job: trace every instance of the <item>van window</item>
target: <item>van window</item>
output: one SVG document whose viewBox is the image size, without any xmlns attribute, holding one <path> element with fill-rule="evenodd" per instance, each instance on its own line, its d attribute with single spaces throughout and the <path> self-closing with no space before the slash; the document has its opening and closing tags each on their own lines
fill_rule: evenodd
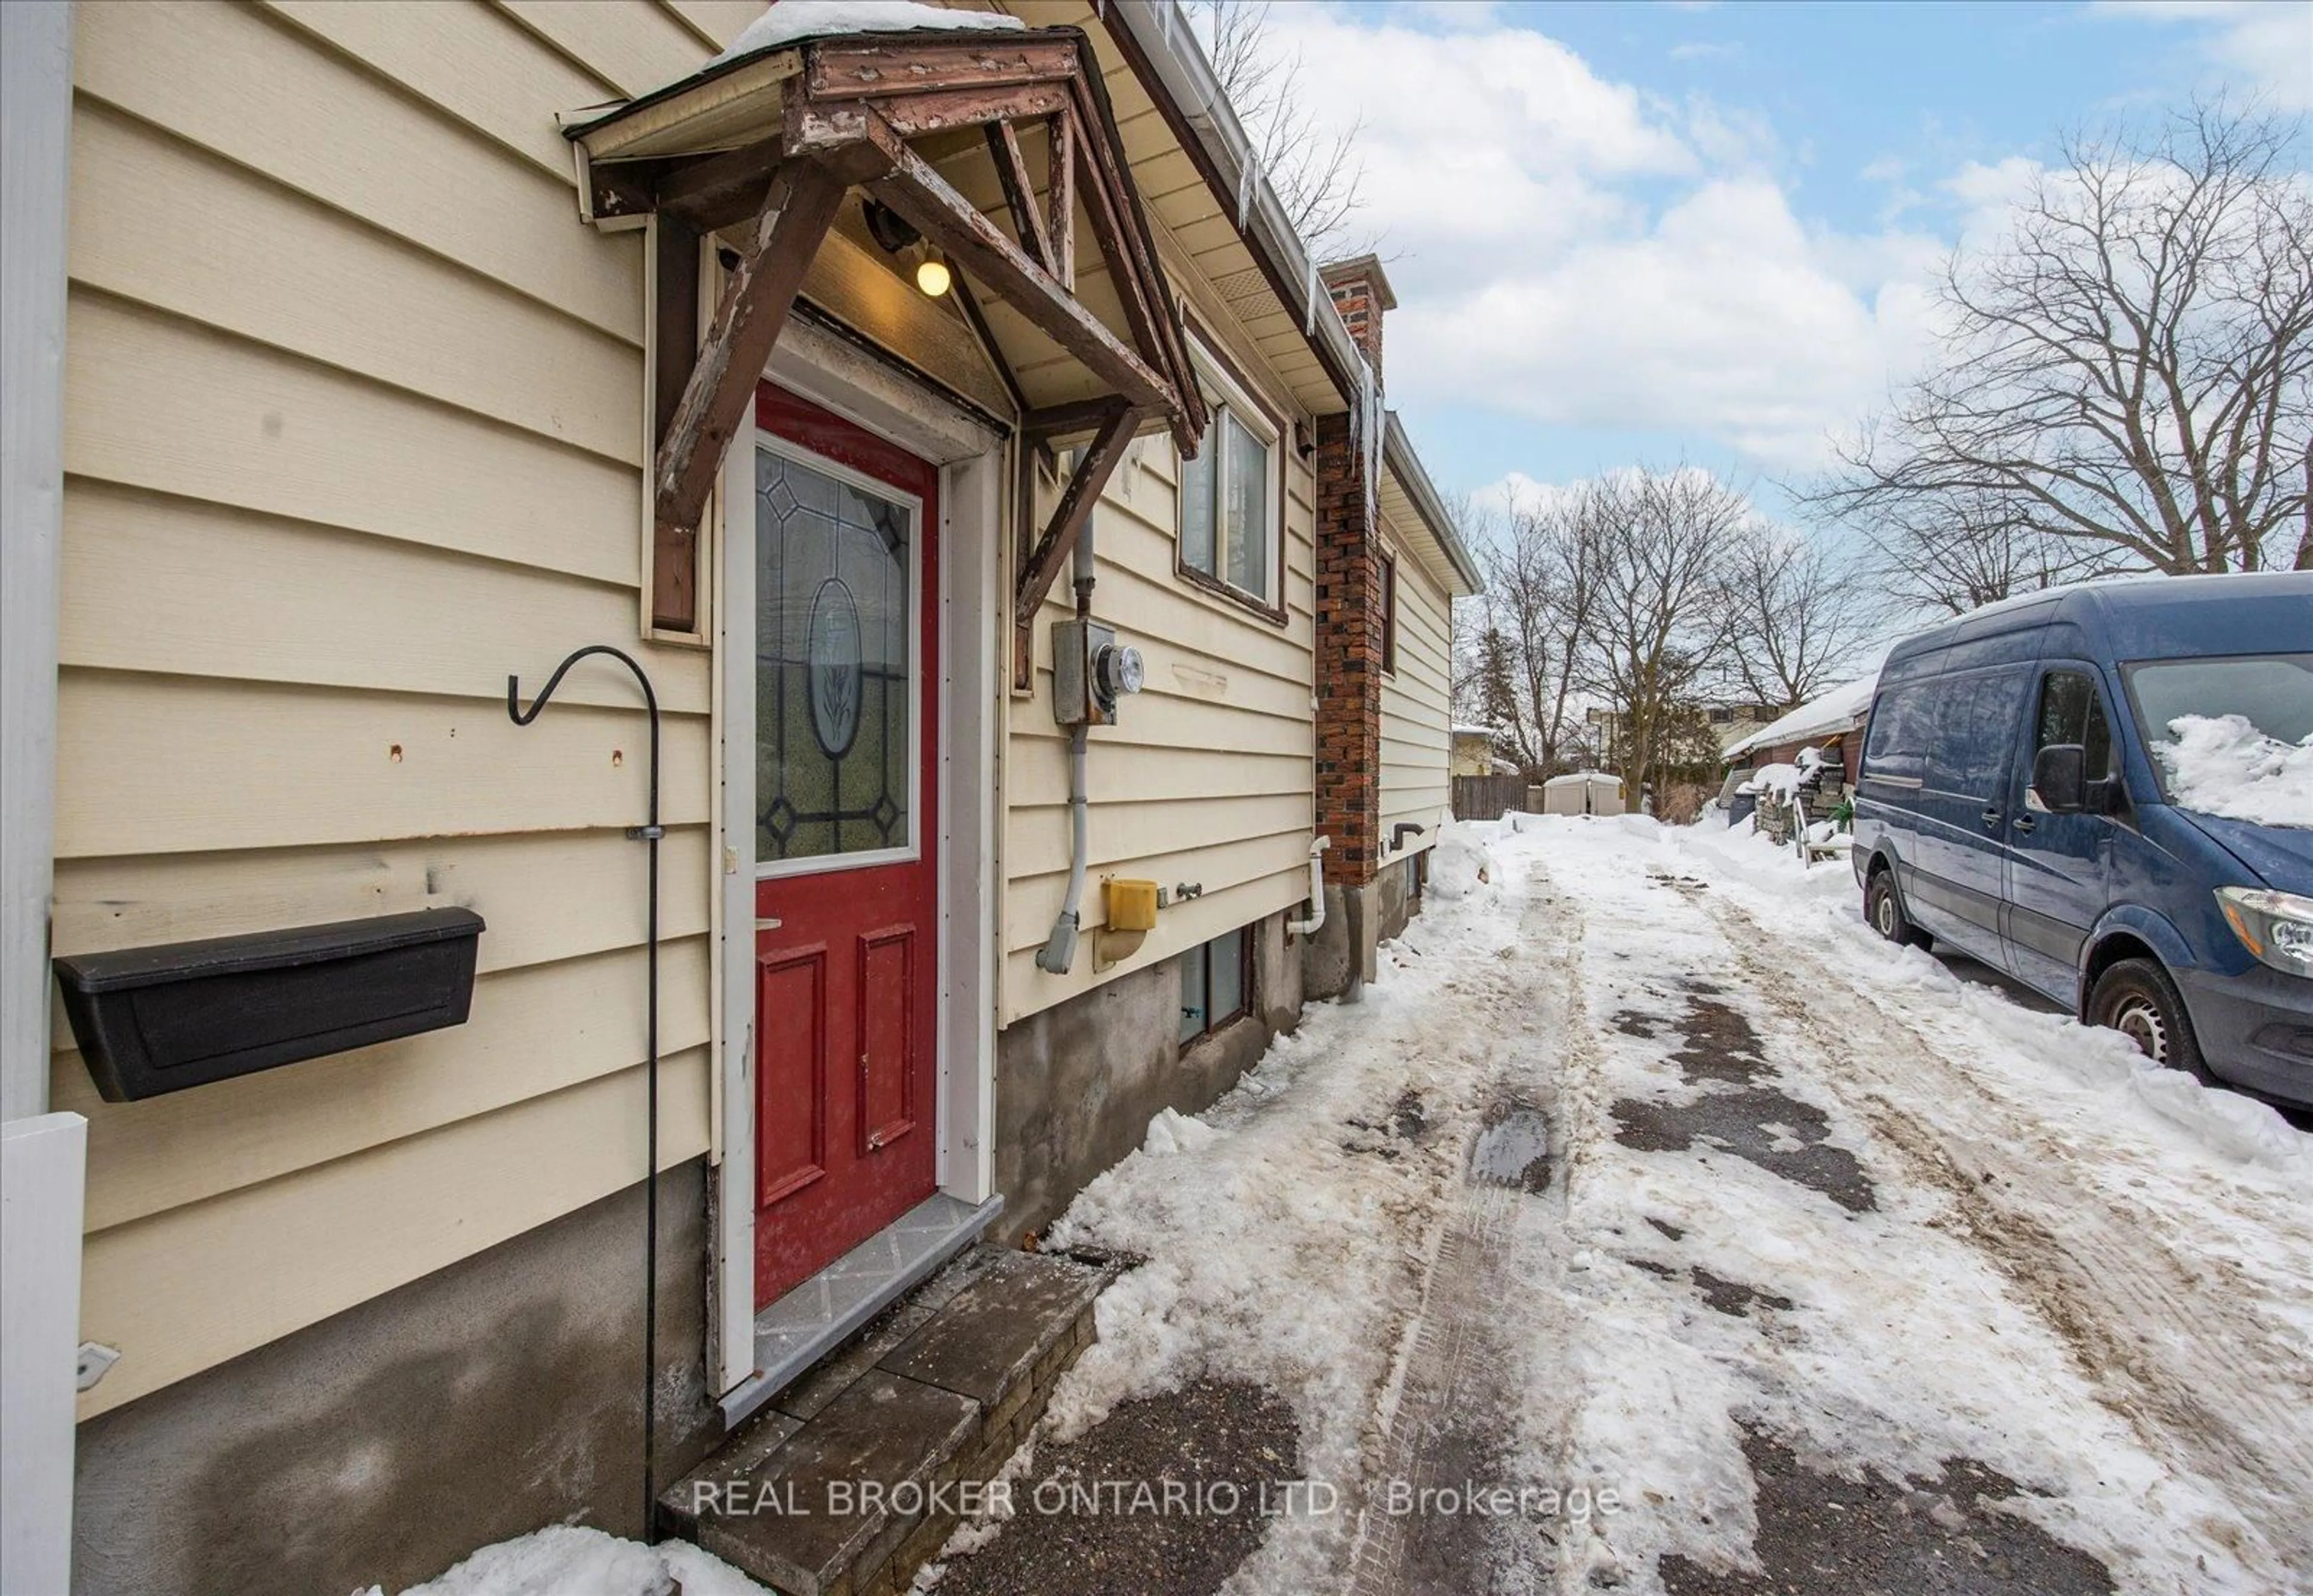
<svg viewBox="0 0 2313 1596">
<path fill-rule="evenodd" d="M 1947 678 L 1934 686 L 1939 689 L 1930 750 L 1927 786 L 1949 793 L 1989 800 L 2004 786 L 2014 749 L 2027 676 L 2023 671 L 2003 670 L 1966 678 Z"/>
<path fill-rule="evenodd" d="M 2089 780 L 2102 779 L 2113 774 L 2113 762 L 2110 730 L 2098 689 L 2091 678 L 2077 671 L 2053 671 L 2043 680 L 2033 753 L 2047 747 L 2077 744 L 2084 747 L 2084 768 Z"/>
<path fill-rule="evenodd" d="M 1927 686 L 1906 687 L 1880 696 L 1870 715 L 1863 760 L 1863 776 L 1917 785 L 1923 776 L 1929 719 L 1926 710 Z"/>
</svg>

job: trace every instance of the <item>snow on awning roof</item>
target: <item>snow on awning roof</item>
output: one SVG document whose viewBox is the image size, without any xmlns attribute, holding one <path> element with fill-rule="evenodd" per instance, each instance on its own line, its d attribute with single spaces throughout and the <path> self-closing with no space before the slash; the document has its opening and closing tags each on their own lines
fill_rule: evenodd
<svg viewBox="0 0 2313 1596">
<path fill-rule="evenodd" d="M 741 31 L 729 46 L 705 64 L 703 72 L 767 49 L 775 48 L 806 39 L 853 33 L 1025 29 L 1025 22 L 1011 14 L 953 9 L 910 0 L 782 0 Z"/>
<path fill-rule="evenodd" d="M 1876 674 L 1834 688 L 1801 706 L 1730 746 L 1721 757 L 1730 764 L 1748 751 L 1852 729 L 1860 723 L 1869 710 L 1878 680 Z"/>
</svg>

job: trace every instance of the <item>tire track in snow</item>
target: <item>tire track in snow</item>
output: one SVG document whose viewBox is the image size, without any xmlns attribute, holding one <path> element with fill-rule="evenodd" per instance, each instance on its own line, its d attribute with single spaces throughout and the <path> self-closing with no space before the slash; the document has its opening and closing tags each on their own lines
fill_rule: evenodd
<svg viewBox="0 0 2313 1596">
<path fill-rule="evenodd" d="M 2273 1560 L 2300 1578 L 2313 1575 L 2313 1364 L 2307 1348 L 2225 1288 L 2240 1284 L 2188 1263 L 2169 1251 L 2155 1217 L 2114 1192 L 2076 1181 L 2065 1150 L 1978 1084 L 1967 1068 L 1875 1002 L 1815 951 L 1773 936 L 1743 908 L 1722 899 L 1711 907 L 1747 984 L 1842 1065 L 1817 1077 L 1830 1092 L 1869 1100 L 1860 1112 L 1918 1175 L 1949 1195 L 1968 1237 L 2063 1339 L 2100 1401 L 2128 1423 L 2150 1453 L 2212 1485 L 2266 1537 L 2266 1559 L 2242 1547 L 2244 1561 Z M 1763 945 L 1815 966 L 1804 982 L 1754 951 Z"/>
<path fill-rule="evenodd" d="M 1529 1057 L 1496 1075 L 1488 1096 L 1543 1107 L 1552 1118 L 1552 1179 L 1542 1196 L 1487 1184 L 1464 1184 L 1441 1206 L 1416 1306 L 1403 1328 L 1394 1374 L 1376 1415 L 1381 1436 L 1351 1556 L 1350 1588 L 1357 1596 L 1458 1596 L 1475 1592 L 1539 1592 L 1553 1584 L 1550 1546 L 1523 1521 L 1390 1512 L 1370 1501 L 1370 1487 L 1400 1483 L 1410 1493 L 1519 1483 L 1508 1475 L 1517 1441 L 1507 1426 L 1535 1397 L 1517 1381 L 1502 1309 L 1513 1300 L 1530 1311 L 1516 1332 L 1531 1343 L 1546 1302 L 1557 1300 L 1554 1257 L 1548 1260 L 1552 1285 L 1537 1291 L 1533 1249 L 1519 1246 L 1521 1223 L 1539 1216 L 1554 1231 L 1563 1219 L 1567 1137 L 1558 1120 L 1558 1048 L 1547 1030 L 1560 1028 L 1569 1040 L 1587 1034 L 1579 1016 L 1555 1029 L 1546 1022 L 1565 1019 L 1556 983 L 1579 994 L 1579 964 L 1570 956 L 1580 919 L 1570 905 L 1543 895 L 1547 883 L 1538 873 L 1529 879 L 1513 978 L 1493 996 L 1503 1014 L 1518 1016 Z"/>
</svg>

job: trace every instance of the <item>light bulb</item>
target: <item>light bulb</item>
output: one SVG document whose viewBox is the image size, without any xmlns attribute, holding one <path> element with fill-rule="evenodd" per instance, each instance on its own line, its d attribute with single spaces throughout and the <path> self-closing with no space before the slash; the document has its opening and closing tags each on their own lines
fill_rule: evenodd
<svg viewBox="0 0 2313 1596">
<path fill-rule="evenodd" d="M 952 279 L 950 268 L 944 260 L 936 257 L 928 257 L 918 264 L 915 269 L 915 280 L 919 291 L 928 296 L 936 298 L 945 295 L 950 289 Z"/>
</svg>

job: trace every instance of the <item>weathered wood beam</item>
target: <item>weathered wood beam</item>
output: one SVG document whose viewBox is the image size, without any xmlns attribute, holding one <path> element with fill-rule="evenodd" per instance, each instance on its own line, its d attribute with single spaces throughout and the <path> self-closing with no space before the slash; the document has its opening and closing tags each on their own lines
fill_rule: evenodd
<svg viewBox="0 0 2313 1596">
<path fill-rule="evenodd" d="M 1042 538 L 1023 563 L 1014 603 L 1016 686 L 1029 686 L 1026 669 L 1033 658 L 1033 627 L 1035 616 L 1062 567 L 1069 562 L 1093 508 L 1127 451 L 1138 429 L 1139 410 L 1123 399 L 1106 400 L 1106 417 L 1068 483 Z"/>
<path fill-rule="evenodd" d="M 953 36 L 943 39 L 876 42 L 829 39 L 806 45 L 803 81 L 809 96 L 815 99 L 870 99 L 940 90 L 1042 82 L 1064 82 L 1075 75 L 1078 63 L 1077 40 L 987 34 L 962 43 Z"/>
<path fill-rule="evenodd" d="M 1069 401 L 1027 411 L 1022 420 L 1022 433 L 1033 439 L 1051 439 L 1096 431 L 1109 420 L 1118 401 L 1113 396 L 1104 398 Z"/>
<path fill-rule="evenodd" d="M 1032 260 L 1059 279 L 1054 254 L 1016 131 L 1010 122 L 998 120 L 985 125 L 985 135 L 1005 200 L 1012 216 L 1019 242 Z"/>
<path fill-rule="evenodd" d="M 1049 234 L 1052 248 L 1054 275 L 1063 288 L 1074 293 L 1076 275 L 1075 220 L 1076 206 L 1075 168 L 1072 147 L 1076 136 L 1073 112 L 1064 107 L 1048 121 L 1049 168 L 1048 171 Z"/>
<path fill-rule="evenodd" d="M 694 548 L 700 517 L 731 440 L 747 414 L 749 404 L 798 288 L 842 198 L 845 184 L 836 173 L 816 162 L 787 161 L 774 173 L 764 209 L 727 277 L 712 321 L 655 460 L 653 480 L 659 548 Z M 696 629 L 695 596 L 690 617 L 663 619 L 662 624 Z"/>
<path fill-rule="evenodd" d="M 1184 401 L 1170 384 L 969 202 L 869 112 L 870 139 L 892 162 L 890 175 L 868 182 L 870 192 L 901 215 L 958 265 L 1002 294 L 1023 315 L 1092 370 L 1107 385 L 1138 405 L 1176 416 Z"/>
<path fill-rule="evenodd" d="M 1161 294 L 1165 281 L 1156 261 L 1137 247 L 1126 224 L 1122 197 L 1104 157 L 1104 142 L 1092 136 L 1094 123 L 1082 107 L 1077 108 L 1081 136 L 1071 141 L 1074 167 L 1096 243 L 1109 265 L 1109 276 L 1123 308 L 1136 346 L 1148 358 L 1185 374 L 1190 370 L 1185 354 L 1170 337 L 1172 317 L 1145 296 L 1141 285 L 1149 283 Z M 1202 426 L 1202 404 L 1189 382 L 1179 408 L 1167 417 L 1177 445 L 1183 454 L 1193 454 Z"/>
<path fill-rule="evenodd" d="M 783 138 L 777 136 L 679 165 L 663 174 L 653 187 L 655 203 L 660 213 L 675 215 L 700 232 L 713 232 L 761 213 L 772 172 L 786 155 Z"/>
</svg>

